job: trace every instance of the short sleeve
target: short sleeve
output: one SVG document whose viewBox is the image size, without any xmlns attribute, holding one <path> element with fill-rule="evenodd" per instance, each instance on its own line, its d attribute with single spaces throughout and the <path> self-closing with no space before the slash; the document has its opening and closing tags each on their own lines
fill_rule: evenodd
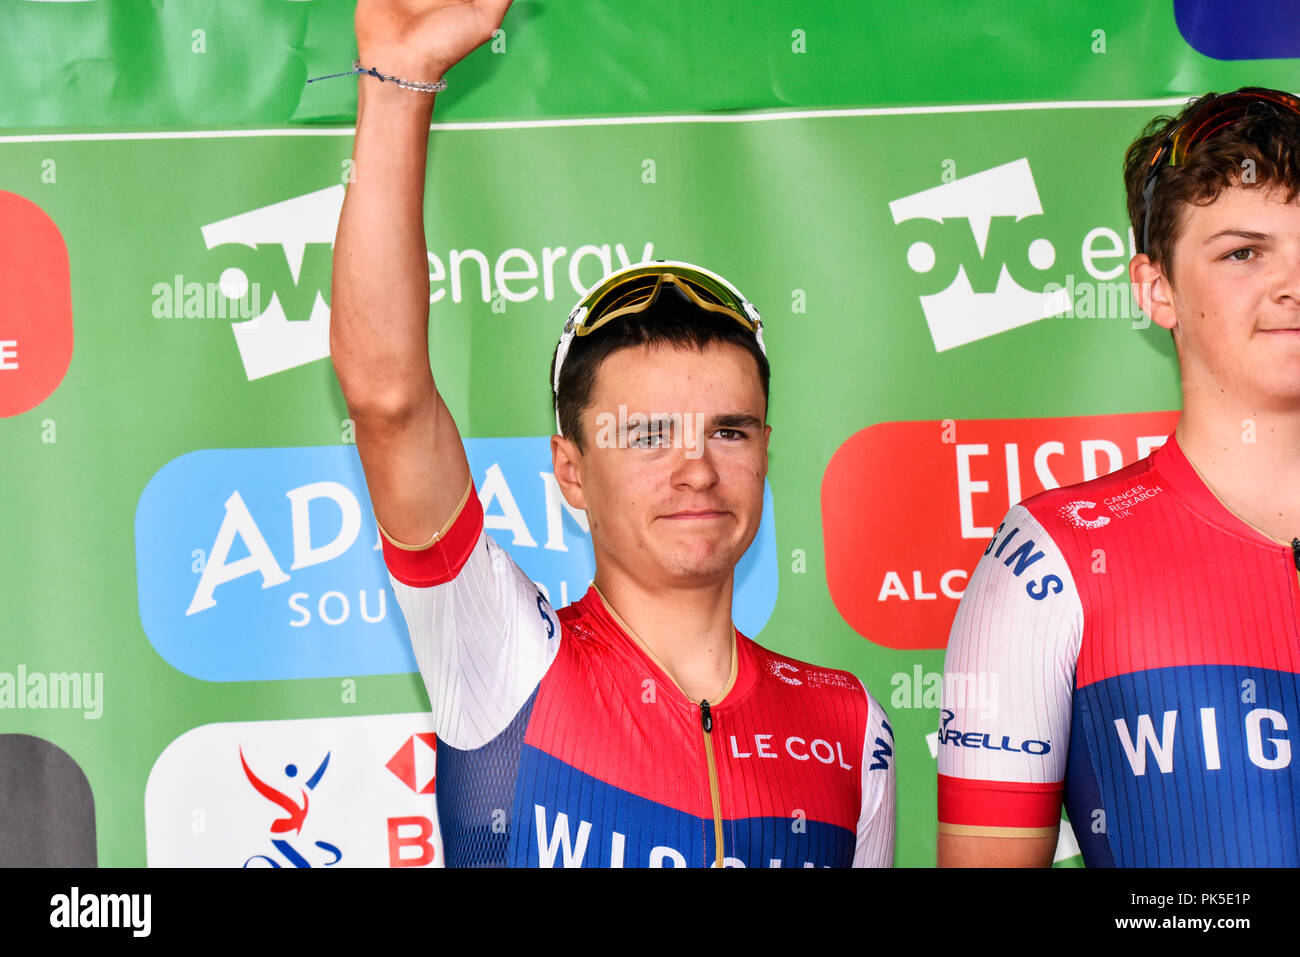
<svg viewBox="0 0 1300 957">
<path fill-rule="evenodd" d="M 415 657 L 430 700 L 437 736 L 459 750 L 481 747 L 503 731 L 536 689 L 558 652 L 562 629 L 557 615 L 539 589 L 484 530 L 482 507 L 472 484 L 456 513 L 430 542 L 417 548 L 396 543 L 381 529 L 385 559 L 397 601 L 405 617 Z"/>
<path fill-rule="evenodd" d="M 1028 509 L 1018 505 L 1011 509 L 982 557 L 963 596 L 951 630 L 945 662 L 938 742 L 938 814 L 941 833 L 992 836 L 1044 836 L 1055 832 L 1059 822 L 1071 724 L 1072 693 L 1084 619 L 1073 575 L 1058 545 Z"/>
<path fill-rule="evenodd" d="M 862 797 L 853 867 L 892 867 L 895 843 L 895 809 L 896 799 L 894 745 L 893 732 L 883 708 L 865 691 L 869 708 L 862 759 Z"/>
</svg>

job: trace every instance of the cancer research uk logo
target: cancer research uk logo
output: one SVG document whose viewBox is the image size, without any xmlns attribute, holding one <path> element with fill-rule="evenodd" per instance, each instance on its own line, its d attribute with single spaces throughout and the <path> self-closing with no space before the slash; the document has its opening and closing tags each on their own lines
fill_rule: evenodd
<svg viewBox="0 0 1300 957">
<path fill-rule="evenodd" d="M 1037 292 L 1016 282 L 1007 262 L 986 262 L 991 226 L 996 222 L 1000 230 L 1013 230 L 1027 263 L 1014 262 L 1018 272 L 1044 272 L 1054 265 L 1058 253 L 1051 241 L 1038 234 L 1043 210 L 1028 159 L 1023 158 L 891 201 L 889 207 L 895 224 L 932 222 L 941 227 L 949 220 L 966 219 L 978 258 L 966 256 L 949 283 L 938 292 L 919 296 L 921 305 L 936 351 L 941 352 L 1068 311 L 1073 301 L 1067 289 Z M 914 232 L 906 256 L 909 268 L 917 274 L 931 274 L 939 263 L 937 248 L 945 248 L 939 234 Z M 975 291 L 967 265 L 988 274 L 997 265 L 996 283 L 990 291 Z M 951 274 L 940 269 L 935 275 L 937 285 Z"/>
<path fill-rule="evenodd" d="M 160 655 L 180 671 L 210 681 L 291 679 L 410 672 L 417 670 L 405 623 L 393 593 L 355 446 L 197 451 L 169 462 L 149 481 L 138 503 L 135 521 L 139 608 L 144 631 Z M 567 506 L 552 473 L 548 438 L 466 439 L 465 448 L 485 514 L 485 527 L 557 609 L 583 596 L 595 570 L 586 513 Z M 778 591 L 772 493 L 765 486 L 763 519 L 755 541 L 737 567 L 733 617 L 743 633 L 756 636 L 771 615 Z"/>
<path fill-rule="evenodd" d="M 169 744 L 152 767 L 144 793 L 148 865 L 265 868 L 442 866 L 442 852 L 435 805 L 436 742 L 428 714 L 387 715 L 209 724 L 190 730 Z"/>
</svg>

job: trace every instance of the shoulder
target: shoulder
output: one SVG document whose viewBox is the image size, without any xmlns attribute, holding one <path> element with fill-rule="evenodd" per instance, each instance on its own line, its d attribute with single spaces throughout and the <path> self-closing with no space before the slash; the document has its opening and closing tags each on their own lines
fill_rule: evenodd
<svg viewBox="0 0 1300 957">
<path fill-rule="evenodd" d="M 1154 517 L 1158 510 L 1135 508 L 1160 489 L 1153 477 L 1150 457 L 1107 475 L 1073 485 L 1045 490 L 1011 507 L 992 536 L 967 589 L 967 594 L 1022 591 L 1036 603 L 1065 591 L 1073 591 L 1075 582 L 1093 564 L 1098 546 L 1113 544 L 1118 529 L 1126 537 L 1140 531 L 1135 523 L 1115 523 L 1115 518 L 1140 512 Z"/>
<path fill-rule="evenodd" d="M 1032 516 L 1045 532 L 1059 542 L 1071 543 L 1110 527 L 1116 514 L 1126 514 L 1130 508 L 1159 491 L 1159 486 L 1152 478 L 1153 460 L 1148 457 L 1107 475 L 1072 485 L 1043 491 L 1027 499 L 1017 507 Z"/>
<path fill-rule="evenodd" d="M 834 709 L 851 716 L 858 728 L 885 720 L 884 708 L 870 695 L 861 679 L 850 671 L 830 668 L 779 653 L 741 636 L 753 651 L 759 687 L 763 693 L 807 700 L 810 706 L 829 712 Z"/>
<path fill-rule="evenodd" d="M 558 620 L 566 632 L 573 631 L 581 638 L 597 629 L 599 620 L 590 600 L 590 592 L 564 606 L 557 609 L 555 613 Z"/>
</svg>

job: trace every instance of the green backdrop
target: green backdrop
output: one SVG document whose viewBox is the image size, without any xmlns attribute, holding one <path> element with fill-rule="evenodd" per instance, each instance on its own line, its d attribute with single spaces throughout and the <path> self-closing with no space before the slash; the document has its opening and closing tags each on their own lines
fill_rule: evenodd
<svg viewBox="0 0 1300 957">
<path fill-rule="evenodd" d="M 962 490 L 950 446 L 1056 433 L 1113 441 L 1129 462 L 1137 455 L 1131 413 L 1177 409 L 1177 373 L 1167 335 L 1143 322 L 1120 285 L 1129 242 L 1119 165 L 1126 146 L 1150 117 L 1208 89 L 1293 83 L 1296 55 L 1215 60 L 1196 47 L 1207 27 L 1170 2 L 823 4 L 516 0 L 500 35 L 452 71 L 434 116 L 425 217 L 431 268 L 431 353 L 440 386 L 467 439 L 549 436 L 546 366 L 565 313 L 620 253 L 701 261 L 734 281 L 762 310 L 773 368 L 771 474 L 778 599 L 757 639 L 780 651 L 857 673 L 889 711 L 897 742 L 899 866 L 934 862 L 936 698 L 929 693 L 956 600 L 936 587 L 942 571 L 972 568 L 985 542 L 950 519 Z M 167 778 L 145 790 L 166 749 L 200 726 L 229 723 L 247 743 L 263 723 L 421 713 L 428 701 L 410 670 L 366 671 L 371 635 L 346 623 L 332 632 L 351 662 L 302 676 L 228 680 L 181 669 L 164 649 L 195 641 L 220 659 L 224 632 L 281 659 L 303 653 L 281 615 L 260 629 L 257 579 L 232 580 L 207 632 L 190 634 L 184 611 L 220 528 L 228 493 L 275 477 L 222 456 L 196 467 L 214 486 L 169 485 L 164 466 L 199 450 L 352 449 L 344 402 L 319 342 L 328 307 L 332 228 L 350 170 L 356 79 L 304 80 L 347 68 L 354 55 L 349 2 L 11 2 L 0 9 L 0 191 L 8 195 L 0 225 L 0 515 L 0 738 L 38 737 L 79 766 L 92 802 L 90 843 L 101 866 L 169 861 L 157 815 L 179 814 L 195 833 L 230 842 L 236 867 L 265 845 L 271 804 L 227 820 Z M 18 682 L 24 674 L 100 676 L 100 714 Z M 924 465 L 889 442 L 837 473 L 836 453 L 891 422 L 935 453 Z M 1010 499 L 998 445 L 974 474 L 990 483 L 973 524 L 994 525 Z M 186 752 L 187 767 L 227 764 L 230 788 L 258 799 L 225 743 Z M 71 356 L 47 388 L 33 377 L 64 350 L 58 283 L 70 290 Z M 864 512 L 889 516 L 873 533 L 828 546 L 827 528 Z M 856 579 L 848 549 L 895 568 L 906 599 L 881 576 Z M 1076 441 L 1063 452 L 1055 481 L 1081 479 L 1088 464 Z M 31 238 L 42 222 L 63 239 L 67 264 Z M 1022 495 L 1043 487 L 1024 446 Z M 274 552 L 290 540 L 288 528 L 265 532 Z M 48 837 L 51 859 L 73 838 Z"/>
</svg>

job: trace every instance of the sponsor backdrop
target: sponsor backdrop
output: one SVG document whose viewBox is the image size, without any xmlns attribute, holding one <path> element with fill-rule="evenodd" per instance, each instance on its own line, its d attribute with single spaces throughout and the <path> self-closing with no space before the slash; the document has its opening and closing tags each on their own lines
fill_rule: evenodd
<svg viewBox="0 0 1300 957">
<path fill-rule="evenodd" d="M 1179 395 L 1170 338 L 1134 309 L 1123 276 L 1131 245 L 1119 173 L 1122 151 L 1148 118 L 1191 94 L 1249 84 L 1289 86 L 1300 52 L 1299 19 L 1247 2 L 897 3 L 517 2 L 500 34 L 454 71 L 437 107 L 426 212 L 434 372 L 463 431 L 492 532 L 558 605 L 581 595 L 593 570 L 585 517 L 563 504 L 550 472 L 547 364 L 564 316 L 583 289 L 620 264 L 651 257 L 699 260 L 733 279 L 762 309 L 773 363 L 771 467 L 763 530 L 738 575 L 736 622 L 773 649 L 857 673 L 889 710 L 896 737 L 899 865 L 933 863 L 939 693 L 946 633 L 967 578 L 1007 506 L 1039 490 L 1104 473 L 1144 455 L 1174 428 Z M 438 865 L 435 743 L 403 622 L 387 581 L 349 419 L 327 356 L 332 241 L 351 166 L 356 80 L 303 81 L 345 68 L 354 55 L 350 2 L 144 2 L 8 3 L 0 14 L 0 576 L 0 791 L 25 811 L 0 825 L 0 861 L 247 866 Z M 1075 855 L 1067 829 L 1058 858 Z"/>
</svg>

